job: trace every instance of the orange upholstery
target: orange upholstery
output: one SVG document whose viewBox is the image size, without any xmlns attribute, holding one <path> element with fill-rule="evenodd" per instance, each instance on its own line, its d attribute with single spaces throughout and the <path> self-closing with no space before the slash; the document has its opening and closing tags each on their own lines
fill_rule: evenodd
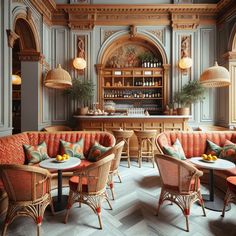
<svg viewBox="0 0 236 236">
<path fill-rule="evenodd" d="M 55 157 L 60 151 L 60 139 L 70 142 L 76 142 L 83 138 L 84 138 L 84 147 L 83 151 L 85 156 L 87 155 L 90 148 L 96 141 L 100 144 L 107 147 L 115 145 L 115 139 L 113 135 L 107 132 L 91 131 L 71 131 L 49 132 L 26 132 L 14 135 L 4 137 L 0 137 L 0 164 L 25 164 L 25 155 L 23 147 L 23 144 L 33 145 L 37 145 L 42 142 L 45 141 L 47 145 L 48 153 L 50 157 Z M 7 207 L 5 199 L 7 195 L 2 184 L 1 179 L 0 181 L 0 209 L 6 209 Z M 72 175 L 74 171 L 86 167 L 92 163 L 86 160 L 82 160 L 80 166 L 76 167 L 65 170 L 63 173 L 68 173 Z M 56 173 L 58 171 L 54 170 L 51 170 L 52 173 Z M 56 174 L 52 176 L 56 178 Z M 4 206 L 1 205 L 4 201 Z M 38 164 L 34 165 L 38 167 Z M 1 214 L 4 212 L 0 212 L 0 216 Z"/>
<path fill-rule="evenodd" d="M 227 178 L 227 186 L 228 186 L 230 190 L 236 194 L 236 176 L 231 176 Z"/>
<path fill-rule="evenodd" d="M 236 131 L 210 131 L 206 132 L 198 131 L 193 131 L 189 132 L 185 131 L 180 132 L 172 131 L 164 132 L 157 135 L 156 141 L 156 145 L 160 153 L 163 153 L 163 146 L 168 145 L 173 145 L 177 138 L 178 138 L 182 146 L 186 156 L 186 158 L 201 156 L 206 150 L 206 141 L 207 139 L 213 142 L 222 147 L 224 146 L 226 140 L 230 140 L 231 142 L 236 143 Z M 230 176 L 236 176 L 236 167 L 231 169 L 223 170 L 218 170 L 214 171 L 215 176 L 217 177 L 216 182 L 217 186 L 225 191 L 226 187 L 225 180 L 224 180 L 222 186 L 222 178 L 225 179 Z M 218 180 L 219 186 L 217 183 Z"/>
<path fill-rule="evenodd" d="M 9 198 L 9 203 L 3 229 L 2 235 L 6 235 L 6 232 L 9 224 L 11 224 L 16 217 L 23 216 L 27 216 L 32 218 L 37 225 L 37 235 L 40 236 L 40 227 L 42 222 L 45 209 L 50 204 L 53 213 L 54 212 L 52 202 L 50 191 L 50 175 L 49 171 L 41 168 L 24 165 L 8 164 L 2 164 L 0 167 L 0 175 Z"/>
<path fill-rule="evenodd" d="M 156 142 L 157 147 L 162 151 L 164 145 L 172 145 L 176 141 L 177 137 L 181 143 L 187 159 L 188 158 L 195 156 L 199 156 L 205 152 L 206 148 L 206 141 L 207 139 L 215 143 L 220 146 L 224 146 L 225 141 L 228 140 L 233 141 L 231 142 L 236 143 L 236 132 L 234 131 L 220 131 L 204 132 L 200 131 L 184 132 L 176 132 L 172 131 L 174 132 L 164 132 L 158 135 Z"/>
<path fill-rule="evenodd" d="M 114 146 L 115 142 L 115 140 L 114 136 L 107 132 L 103 132 L 75 131 L 60 131 L 58 132 L 28 132 L 27 134 L 30 141 L 30 145 L 37 145 L 43 141 L 45 141 L 47 145 L 48 150 L 48 154 L 50 157 L 54 157 L 59 153 L 60 149 L 60 139 L 62 139 L 68 142 L 76 142 L 80 140 L 82 137 L 84 140 L 84 147 L 83 151 L 85 156 L 87 156 L 89 150 L 92 144 L 96 141 L 100 144 L 106 147 L 113 146 Z"/>
<path fill-rule="evenodd" d="M 25 160 L 25 156 L 23 146 L 23 144 L 29 144 L 29 139 L 26 133 L 21 133 L 19 134 L 7 136 L 0 138 L 0 164 L 24 164 Z"/>
<path fill-rule="evenodd" d="M 164 201 L 170 201 L 174 203 L 179 206 L 183 213 L 186 219 L 186 223 L 187 231 L 189 231 L 189 227 L 188 218 L 190 213 L 190 209 L 192 204 L 197 201 L 199 202 L 202 208 L 204 216 L 206 215 L 205 212 L 204 205 L 202 197 L 200 190 L 200 182 L 199 177 L 204 174 L 192 165 L 185 161 L 179 160 L 173 157 L 167 155 L 159 154 L 155 155 L 155 159 L 159 172 L 162 184 L 160 197 L 159 198 L 159 202 L 157 210 L 157 216 L 161 206 Z"/>
<path fill-rule="evenodd" d="M 236 176 L 231 176 L 226 179 L 228 188 L 227 187 L 227 191 L 224 199 L 224 207 L 222 211 L 222 215 L 224 218 L 226 207 L 226 205 L 227 207 L 229 203 L 235 203 L 236 205 Z"/>
</svg>

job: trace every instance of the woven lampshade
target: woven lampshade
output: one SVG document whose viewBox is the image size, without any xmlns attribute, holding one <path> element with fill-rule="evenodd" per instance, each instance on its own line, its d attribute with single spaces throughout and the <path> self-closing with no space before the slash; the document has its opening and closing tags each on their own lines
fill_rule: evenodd
<svg viewBox="0 0 236 236">
<path fill-rule="evenodd" d="M 70 75 L 66 70 L 62 69 L 60 63 L 57 68 L 50 70 L 47 74 L 44 83 L 45 86 L 50 88 L 61 89 L 66 89 L 72 86 L 71 76 Z"/>
<path fill-rule="evenodd" d="M 225 67 L 219 66 L 218 65 L 216 61 L 215 64 L 215 65 L 206 69 L 201 75 L 200 78 L 200 83 L 205 87 L 220 87 L 229 86 L 231 82 L 230 81 L 230 76 L 229 72 Z"/>
<path fill-rule="evenodd" d="M 179 62 L 179 67 L 182 69 L 187 69 L 191 67 L 192 67 L 193 63 L 193 62 L 192 58 L 188 57 L 182 57 Z"/>
<path fill-rule="evenodd" d="M 73 60 L 73 65 L 76 69 L 80 70 L 84 70 L 82 69 L 86 68 L 86 63 L 85 59 L 81 57 L 78 57 Z"/>
</svg>

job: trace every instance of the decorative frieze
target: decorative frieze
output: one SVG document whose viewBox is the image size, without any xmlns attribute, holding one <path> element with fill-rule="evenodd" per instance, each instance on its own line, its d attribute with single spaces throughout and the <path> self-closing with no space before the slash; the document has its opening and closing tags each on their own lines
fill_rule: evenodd
<svg viewBox="0 0 236 236">
<path fill-rule="evenodd" d="M 199 24 L 199 14 L 183 13 L 173 13 L 171 19 L 172 17 L 172 28 L 175 30 L 192 30 L 197 28 Z"/>
<path fill-rule="evenodd" d="M 19 60 L 22 61 L 40 61 L 42 63 L 44 58 L 43 54 L 42 54 L 39 52 L 27 50 L 20 52 L 19 55 Z"/>
<path fill-rule="evenodd" d="M 164 41 L 164 30 L 151 30 L 147 31 L 149 32 L 156 36 L 159 40 L 159 41 L 163 43 Z"/>
<path fill-rule="evenodd" d="M 106 30 L 108 31 L 104 31 L 103 36 L 103 41 L 107 40 L 110 36 L 117 32 L 118 32 L 118 30 L 114 31 L 116 30 Z"/>
</svg>

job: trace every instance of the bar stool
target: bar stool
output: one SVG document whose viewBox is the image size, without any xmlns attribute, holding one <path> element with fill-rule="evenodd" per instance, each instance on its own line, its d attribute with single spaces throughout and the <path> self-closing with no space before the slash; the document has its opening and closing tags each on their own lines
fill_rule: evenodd
<svg viewBox="0 0 236 236">
<path fill-rule="evenodd" d="M 130 152 L 129 143 L 130 139 L 134 132 L 132 131 L 134 130 L 114 130 L 112 131 L 114 136 L 115 136 L 116 140 L 117 143 L 121 141 L 124 141 L 125 142 L 124 147 L 122 151 L 122 155 L 121 158 L 124 158 L 128 160 L 128 168 L 130 168 Z"/>
<path fill-rule="evenodd" d="M 156 136 L 157 132 L 156 130 L 134 130 L 135 135 L 137 136 L 138 142 L 138 157 L 139 169 L 141 166 L 142 158 L 144 158 L 151 159 L 153 166 L 154 169 L 154 140 Z"/>
</svg>

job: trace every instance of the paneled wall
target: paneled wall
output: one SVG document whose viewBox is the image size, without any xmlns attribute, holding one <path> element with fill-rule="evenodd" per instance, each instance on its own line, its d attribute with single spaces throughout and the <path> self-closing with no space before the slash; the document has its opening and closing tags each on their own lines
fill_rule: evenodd
<svg viewBox="0 0 236 236">
<path fill-rule="evenodd" d="M 1 44 L 0 51 L 0 97 L 1 101 L 0 112 L 0 136 L 10 134 L 12 130 L 12 117 L 11 105 L 12 101 L 11 74 L 11 66 L 12 62 L 11 49 L 7 44 L 7 40 L 6 29 L 13 29 L 13 25 L 14 17 L 20 12 L 26 14 L 28 7 L 32 12 L 32 17 L 36 29 L 41 51 L 45 59 L 36 66 L 38 71 L 32 79 L 36 80 L 35 83 L 29 83 L 26 87 L 33 84 L 37 86 L 36 91 L 32 96 L 35 96 L 31 105 L 27 109 L 32 112 L 34 107 L 37 107 L 35 116 L 25 124 L 29 123 L 29 128 L 36 129 L 40 129 L 46 126 L 56 124 L 70 124 L 73 115 L 76 111 L 77 107 L 77 102 L 71 102 L 63 92 L 59 90 L 49 89 L 43 86 L 43 81 L 48 70 L 56 67 L 59 63 L 70 73 L 72 77 L 81 77 L 85 79 L 90 79 L 95 83 L 97 89 L 97 76 L 95 66 L 100 61 L 100 57 L 106 46 L 114 40 L 123 35 L 129 33 L 129 26 L 119 25 L 112 26 L 96 25 L 89 30 L 71 29 L 66 26 L 49 26 L 44 20 L 41 14 L 35 10 L 29 0 L 21 1 L 12 1 L 2 0 L 0 6 L 0 40 Z M 166 55 L 167 61 L 170 65 L 169 97 L 171 99 L 176 91 L 181 90 L 182 86 L 190 80 L 195 79 L 199 79 L 200 75 L 204 69 L 212 65 L 217 58 L 220 64 L 231 68 L 232 75 L 235 75 L 235 62 L 232 58 L 231 61 L 225 59 L 221 56 L 229 51 L 227 43 L 234 25 L 235 19 L 231 19 L 227 24 L 221 25 L 218 29 L 212 24 L 208 25 L 201 24 L 193 29 L 176 29 L 169 25 L 161 25 L 159 21 L 156 25 L 137 25 L 137 32 L 151 38 L 154 42 L 162 47 Z M 230 123 L 236 123 L 236 115 L 233 107 L 228 107 L 229 102 L 233 101 L 228 89 L 207 89 L 204 101 L 192 106 L 192 117 L 190 122 L 192 126 L 197 126 L 201 123 L 210 124 L 221 124 L 226 126 Z M 187 74 L 182 72 L 178 67 L 178 63 L 181 57 L 180 51 L 181 45 L 181 37 L 189 35 L 191 44 L 191 56 L 193 59 L 193 67 L 188 70 Z M 85 58 L 87 62 L 87 66 L 83 74 L 78 73 L 72 66 L 72 60 L 77 54 L 77 41 L 78 37 L 84 37 L 85 41 Z M 108 3 L 102 0 L 88 0 L 83 3 L 98 4 Z M 57 3 L 78 3 L 77 0 L 66 1 L 58 0 Z M 173 1 L 163 0 L 158 3 L 173 3 Z M 137 0 L 133 0 L 128 3 L 143 3 Z M 157 3 L 156 1 L 149 0 L 144 3 Z M 129 2 L 121 0 L 119 4 L 123 3 L 125 4 Z M 97 101 L 97 94 L 95 94 L 94 101 Z M 230 109 L 233 113 L 229 114 Z"/>
<path fill-rule="evenodd" d="M 0 50 L 0 105 L 0 136 L 11 134 L 12 130 L 11 123 L 12 123 L 11 112 L 12 106 L 10 102 L 11 98 L 11 90 L 12 92 L 11 83 L 11 51 L 9 47 L 8 46 L 7 39 L 6 30 L 10 28 L 11 22 L 11 13 L 10 15 L 11 7 L 11 1 L 6 0 L 2 0 L 0 6 L 0 43 L 1 41 Z"/>
</svg>

